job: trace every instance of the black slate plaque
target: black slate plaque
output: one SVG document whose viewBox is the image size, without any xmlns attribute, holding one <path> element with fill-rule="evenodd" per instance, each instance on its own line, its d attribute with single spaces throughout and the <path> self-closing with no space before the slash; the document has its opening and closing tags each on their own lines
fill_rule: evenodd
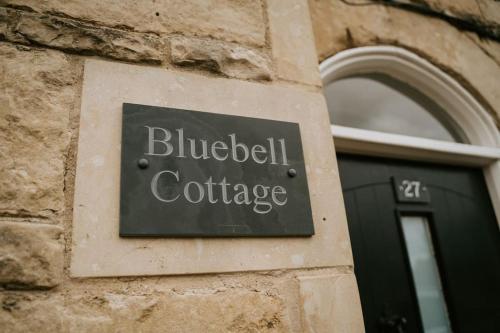
<svg viewBox="0 0 500 333">
<path fill-rule="evenodd" d="M 124 103 L 123 110 L 120 205 L 120 236 L 183 237 L 286 236 L 312 236 L 314 232 L 299 127 L 296 123 L 284 122 L 177 109 Z"/>
</svg>

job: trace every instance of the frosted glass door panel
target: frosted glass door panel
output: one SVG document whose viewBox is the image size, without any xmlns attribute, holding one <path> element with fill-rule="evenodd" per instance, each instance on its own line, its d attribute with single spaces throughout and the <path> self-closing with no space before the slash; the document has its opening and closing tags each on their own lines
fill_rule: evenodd
<svg viewBox="0 0 500 333">
<path fill-rule="evenodd" d="M 416 291 L 423 326 L 426 333 L 446 333 L 451 331 L 439 273 L 427 219 L 421 216 L 403 216 L 401 219 L 403 232 Z"/>
</svg>

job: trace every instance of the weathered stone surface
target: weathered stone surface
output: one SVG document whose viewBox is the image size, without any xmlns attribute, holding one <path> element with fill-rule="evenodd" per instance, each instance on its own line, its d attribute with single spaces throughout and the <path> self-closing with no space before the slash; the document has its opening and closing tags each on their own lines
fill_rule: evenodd
<svg viewBox="0 0 500 333">
<path fill-rule="evenodd" d="M 64 161 L 70 135 L 68 128 L 70 109 L 74 107 L 79 69 L 69 61 L 65 55 L 55 51 L 30 50 L 25 48 L 0 43 L 0 109 L 0 214 L 48 217 L 61 213 L 64 208 Z"/>
<path fill-rule="evenodd" d="M 251 0 L 197 0 L 193 1 L 175 0 L 140 1 L 132 0 L 117 0 L 113 1 L 87 0 L 0 0 L 0 5 L 7 6 L 17 6 L 39 12 L 71 17 L 114 27 L 124 27 L 131 30 L 143 32 L 165 33 L 180 32 L 191 35 L 208 36 L 226 40 L 261 46 L 265 44 L 265 24 L 261 1 Z"/>
<path fill-rule="evenodd" d="M 394 45 L 404 47 L 424 57 L 453 76 L 472 93 L 490 111 L 500 127 L 500 91 L 498 87 L 498 77 L 500 77 L 500 68 L 495 59 L 477 44 L 475 40 L 470 37 L 468 32 L 462 32 L 444 21 L 404 10 L 380 5 L 362 6 L 350 6 L 339 0 L 325 0 L 315 1 L 311 0 L 310 4 L 316 41 L 320 61 L 344 49 L 370 45 Z"/>
<path fill-rule="evenodd" d="M 0 285 L 9 288 L 48 288 L 56 286 L 61 280 L 63 271 L 63 258 L 64 246 L 62 238 L 62 228 L 52 225 L 17 222 L 9 222 L 1 221 L 0 226 Z"/>
<path fill-rule="evenodd" d="M 321 83 L 318 69 L 317 56 L 315 51 L 314 40 L 307 0 L 291 0 L 287 1 L 275 0 L 268 0 L 268 7 L 269 27 L 272 46 L 272 52 L 278 76 L 283 79 L 313 85 L 320 85 Z"/>
<path fill-rule="evenodd" d="M 94 54 L 117 59 L 138 62 L 160 63 L 165 56 L 165 46 L 161 39 L 156 35 L 148 33 L 139 33 L 96 26 L 65 18 L 59 18 L 54 16 L 8 9 L 0 8 L 0 22 L 2 22 L 0 33 L 4 39 L 29 45 L 41 45 L 71 52 L 87 54 Z"/>
<path fill-rule="evenodd" d="M 256 51 L 234 44 L 210 40 L 195 38 L 175 37 L 170 40 L 170 47 L 171 61 L 175 64 L 182 66 L 199 68 L 216 73 L 220 73 L 232 77 L 246 79 L 267 80 L 271 80 L 271 72 L 268 58 Z"/>
<path fill-rule="evenodd" d="M 360 302 L 356 280 L 354 274 L 339 274 L 339 275 L 305 276 L 299 278 L 300 286 L 301 303 L 303 304 L 304 332 L 322 332 L 337 333 L 350 332 L 348 333 L 364 332 L 364 328 Z"/>
<path fill-rule="evenodd" d="M 500 24 L 500 2 L 498 1 L 484 0 L 477 0 L 476 2 L 478 3 L 480 10 L 482 16 L 486 18 L 486 20 L 492 21 L 498 23 L 496 24 Z"/>
<path fill-rule="evenodd" d="M 487 55 L 495 61 L 500 68 L 500 43 L 490 40 L 486 39 L 482 39 L 475 34 L 473 33 L 467 33 L 468 37 Z"/>
<path fill-rule="evenodd" d="M 491 24 L 492 23 L 500 24 L 500 1 L 484 0 L 420 0 L 418 5 L 427 7 L 432 10 L 443 13 L 450 16 L 460 18 L 464 20 L 475 21 L 479 23 Z M 407 0 L 407 2 L 415 4 L 415 1 Z"/>
<path fill-rule="evenodd" d="M 352 0 L 348 2 L 342 1 L 346 4 L 354 6 L 379 5 L 383 5 L 401 9 L 427 16 L 441 19 L 461 30 L 474 32 L 484 38 L 500 41 L 500 24 L 499 15 L 495 13 L 500 7 L 491 0 L 483 0 L 482 3 L 478 0 L 474 1 L 470 0 L 401 0 L 397 1 L 385 0 L 381 0 L 377 1 L 373 0 Z"/>
<path fill-rule="evenodd" d="M 84 294 L 48 295 L 29 295 L 11 292 L 0 295 L 0 325 L 5 332 L 121 332 L 215 332 L 288 332 L 287 323 L 283 321 L 282 314 L 283 304 L 279 298 L 262 293 L 245 290 L 239 290 L 211 293 L 195 292 L 184 294 L 157 292 L 132 295 L 111 292 L 103 293 L 88 292 Z"/>
<path fill-rule="evenodd" d="M 439 11 L 455 16 L 463 17 L 467 15 L 473 15 L 471 16 L 481 17 L 481 12 L 477 1 L 465 0 L 424 0 L 419 2 L 429 7 L 434 10 Z"/>
</svg>

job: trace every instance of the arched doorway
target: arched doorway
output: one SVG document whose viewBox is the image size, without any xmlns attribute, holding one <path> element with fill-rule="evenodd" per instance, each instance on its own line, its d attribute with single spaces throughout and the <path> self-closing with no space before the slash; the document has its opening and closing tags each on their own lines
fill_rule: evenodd
<svg viewBox="0 0 500 333">
<path fill-rule="evenodd" d="M 447 75 L 425 60 L 403 49 L 389 46 L 379 46 L 354 49 L 342 52 L 322 63 L 320 67 L 332 122 L 332 133 L 335 140 L 353 250 L 356 273 L 362 301 L 366 331 L 371 332 L 494 332 L 500 329 L 500 309 L 497 300 L 500 295 L 500 237 L 498 231 L 498 218 L 500 211 L 500 141 L 498 132 L 491 118 L 469 93 Z"/>
</svg>

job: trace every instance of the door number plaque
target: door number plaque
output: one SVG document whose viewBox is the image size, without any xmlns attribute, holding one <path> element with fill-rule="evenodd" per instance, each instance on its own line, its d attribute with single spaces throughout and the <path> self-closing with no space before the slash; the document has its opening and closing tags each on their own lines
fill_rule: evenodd
<svg viewBox="0 0 500 333">
<path fill-rule="evenodd" d="M 427 186 L 419 180 L 408 178 L 394 177 L 392 178 L 396 197 L 398 202 L 405 203 L 426 203 L 430 202 L 430 195 L 428 191 Z"/>
</svg>

